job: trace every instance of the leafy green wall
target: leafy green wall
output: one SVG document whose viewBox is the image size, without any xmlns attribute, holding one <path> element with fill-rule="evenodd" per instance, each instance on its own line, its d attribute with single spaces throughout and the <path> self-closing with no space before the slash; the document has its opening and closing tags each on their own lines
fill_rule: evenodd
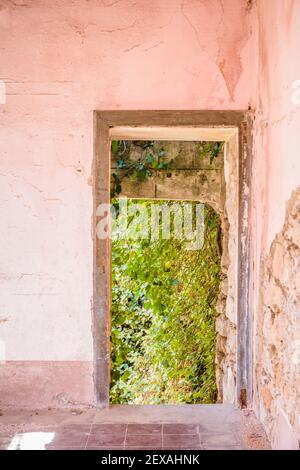
<svg viewBox="0 0 300 470">
<path fill-rule="evenodd" d="M 170 240 L 159 239 L 155 243 L 149 239 L 114 239 L 112 247 L 112 350 L 111 403 L 119 403 L 153 404 L 164 403 L 212 403 L 216 401 L 217 393 L 215 375 L 215 333 L 216 303 L 221 277 L 220 258 L 221 260 L 220 218 L 209 206 L 205 206 L 205 230 L 204 245 L 201 250 L 189 251 L 185 249 L 185 242 L 174 238 Z M 137 201 L 149 208 L 150 201 Z M 118 218 L 113 229 L 118 231 Z M 155 201 L 157 205 L 167 201 Z"/>
</svg>

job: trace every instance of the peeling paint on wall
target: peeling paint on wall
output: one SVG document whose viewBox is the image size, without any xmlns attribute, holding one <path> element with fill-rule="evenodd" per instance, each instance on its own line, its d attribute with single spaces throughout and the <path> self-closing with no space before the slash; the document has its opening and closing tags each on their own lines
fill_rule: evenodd
<svg viewBox="0 0 300 470">
<path fill-rule="evenodd" d="M 252 300 L 253 318 L 254 382 L 254 409 L 263 423 L 274 448 L 280 448 L 290 442 L 291 449 L 295 447 L 295 439 L 299 440 L 299 396 L 300 385 L 295 376 L 298 341 L 297 335 L 299 321 L 296 314 L 298 302 L 295 297 L 298 274 L 291 275 L 298 261 L 298 254 L 291 251 L 298 246 L 298 241 L 291 239 L 286 226 L 294 221 L 291 215 L 291 205 L 295 204 L 300 183 L 299 137 L 300 117 L 298 99 L 298 81 L 300 77 L 300 62 L 296 59 L 299 54 L 300 32 L 300 2 L 293 0 L 258 0 L 257 5 L 258 49 L 258 79 L 252 182 L 251 224 L 252 238 Z M 285 281 L 290 277 L 289 286 Z M 287 437 L 284 445 L 283 435 Z"/>
<path fill-rule="evenodd" d="M 265 274 L 263 282 L 263 306 L 258 321 L 257 337 L 258 351 L 256 367 L 257 391 L 259 398 L 260 415 L 271 439 L 277 448 L 281 446 L 283 437 L 279 435 L 281 431 L 278 421 L 283 411 L 290 426 L 290 439 L 294 442 L 300 441 L 300 430 L 298 426 L 297 417 L 300 413 L 300 296 L 300 280 L 299 276 L 300 268 L 300 186 L 292 195 L 287 205 L 285 224 L 283 228 L 273 241 L 269 254 L 265 261 Z M 287 442 L 289 438 L 286 429 L 285 436 Z"/>
</svg>

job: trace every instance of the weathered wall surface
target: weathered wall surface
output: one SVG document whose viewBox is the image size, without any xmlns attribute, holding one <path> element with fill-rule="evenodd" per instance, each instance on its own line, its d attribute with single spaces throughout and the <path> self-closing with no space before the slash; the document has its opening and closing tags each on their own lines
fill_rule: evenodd
<svg viewBox="0 0 300 470">
<path fill-rule="evenodd" d="M 269 256 L 265 259 L 263 286 L 263 307 L 259 321 L 259 325 L 263 338 L 263 342 L 260 352 L 260 359 L 256 366 L 259 379 L 258 384 L 261 408 L 261 415 L 276 447 L 289 448 L 292 444 L 294 448 L 299 448 L 298 435 L 298 430 L 300 411 L 300 323 L 299 319 L 300 301 L 300 188 L 293 193 L 287 206 L 285 223 L 282 230 L 277 235 L 271 245 Z"/>
<path fill-rule="evenodd" d="M 43 406 L 93 402 L 91 307 L 93 280 L 92 202 L 93 109 L 247 109 L 249 104 L 255 108 L 255 120 L 251 223 L 252 234 L 251 301 L 254 362 L 254 408 L 266 427 L 274 447 L 296 447 L 299 439 L 299 364 L 297 358 L 299 311 L 299 288 L 296 275 L 299 243 L 297 231 L 291 234 L 290 229 L 297 206 L 295 191 L 300 185 L 299 135 L 300 123 L 300 107 L 299 84 L 300 4 L 298 0 L 225 0 L 148 1 L 70 0 L 0 0 L 0 40 L 1 46 L 0 91 L 1 224 L 0 323 L 0 404 Z M 227 337 L 226 325 L 220 324 L 219 329 Z M 233 361 L 234 347 L 227 356 Z"/>
<path fill-rule="evenodd" d="M 1 213 L 0 338 L 1 342 L 0 395 L 3 403 L 32 406 L 36 404 L 38 375 L 49 393 L 40 395 L 39 405 L 93 401 L 91 364 L 92 356 L 91 310 L 93 268 L 91 226 L 93 208 L 91 178 L 93 151 L 93 109 L 246 109 L 253 101 L 253 13 L 247 0 L 206 1 L 146 0 L 131 1 L 87 0 L 0 0 L 1 88 L 7 87 L 0 101 Z M 81 371 L 75 378 L 80 384 L 80 389 L 64 374 L 66 362 L 76 369 L 76 362 Z"/>
<path fill-rule="evenodd" d="M 275 448 L 298 448 L 300 437 L 300 386 L 299 382 L 300 366 L 299 354 L 300 350 L 299 267 L 299 195 L 300 175 L 299 142 L 300 116 L 300 64 L 299 60 L 300 28 L 300 1 L 259 0 L 258 5 L 259 83 L 255 126 L 252 194 L 252 277 L 251 281 L 254 343 L 254 409 L 262 421 Z"/>
<path fill-rule="evenodd" d="M 219 397 L 224 403 L 237 403 L 236 383 L 237 369 L 237 319 L 238 321 L 237 298 L 238 294 L 237 289 L 237 268 L 238 225 L 239 181 L 238 162 L 237 158 L 238 152 L 238 146 L 237 141 L 234 137 L 225 145 L 224 166 L 224 180 L 225 186 L 224 213 L 222 217 L 223 252 L 221 262 L 223 277 L 221 284 L 217 307 L 219 314 L 216 322 L 217 340 L 216 348 L 217 378 Z"/>
</svg>

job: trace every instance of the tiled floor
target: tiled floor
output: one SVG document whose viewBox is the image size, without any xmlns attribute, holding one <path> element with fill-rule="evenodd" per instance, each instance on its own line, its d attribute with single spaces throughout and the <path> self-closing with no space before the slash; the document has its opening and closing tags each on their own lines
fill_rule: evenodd
<svg viewBox="0 0 300 470">
<path fill-rule="evenodd" d="M 114 407 L 109 410 L 46 410 L 30 412 L 26 411 L 3 411 L 0 417 L 0 449 L 16 450 L 21 449 L 58 449 L 91 450 L 104 449 L 119 450 L 123 449 L 160 450 L 167 450 L 242 449 L 252 448 L 249 444 L 249 433 L 254 435 L 256 440 L 256 448 L 269 448 L 264 433 L 260 426 L 251 413 L 252 426 L 247 430 L 245 423 L 247 416 L 240 411 L 225 405 L 190 405 L 172 406 L 132 407 Z"/>
</svg>

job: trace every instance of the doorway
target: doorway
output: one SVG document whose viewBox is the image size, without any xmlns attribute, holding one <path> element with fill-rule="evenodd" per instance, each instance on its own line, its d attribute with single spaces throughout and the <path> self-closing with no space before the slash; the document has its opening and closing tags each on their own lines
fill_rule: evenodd
<svg viewBox="0 0 300 470">
<path fill-rule="evenodd" d="M 94 202 L 94 290 L 93 315 L 95 401 L 100 406 L 109 406 L 110 369 L 111 303 L 111 241 L 109 237 L 97 237 L 97 227 L 103 218 L 105 206 L 108 214 L 110 201 L 111 140 L 132 140 L 197 141 L 224 142 L 224 182 L 225 188 L 223 222 L 225 228 L 223 244 L 222 269 L 226 269 L 227 277 L 221 285 L 220 301 L 223 305 L 223 312 L 217 322 L 217 347 L 219 351 L 219 367 L 218 387 L 222 401 L 247 406 L 251 398 L 251 347 L 249 327 L 248 294 L 248 271 L 249 249 L 247 202 L 249 198 L 248 182 L 250 171 L 250 160 L 249 119 L 247 115 L 239 112 L 225 112 L 205 111 L 201 112 L 177 111 L 148 111 L 108 112 L 95 112 Z M 109 222 L 106 230 L 110 232 Z"/>
</svg>

